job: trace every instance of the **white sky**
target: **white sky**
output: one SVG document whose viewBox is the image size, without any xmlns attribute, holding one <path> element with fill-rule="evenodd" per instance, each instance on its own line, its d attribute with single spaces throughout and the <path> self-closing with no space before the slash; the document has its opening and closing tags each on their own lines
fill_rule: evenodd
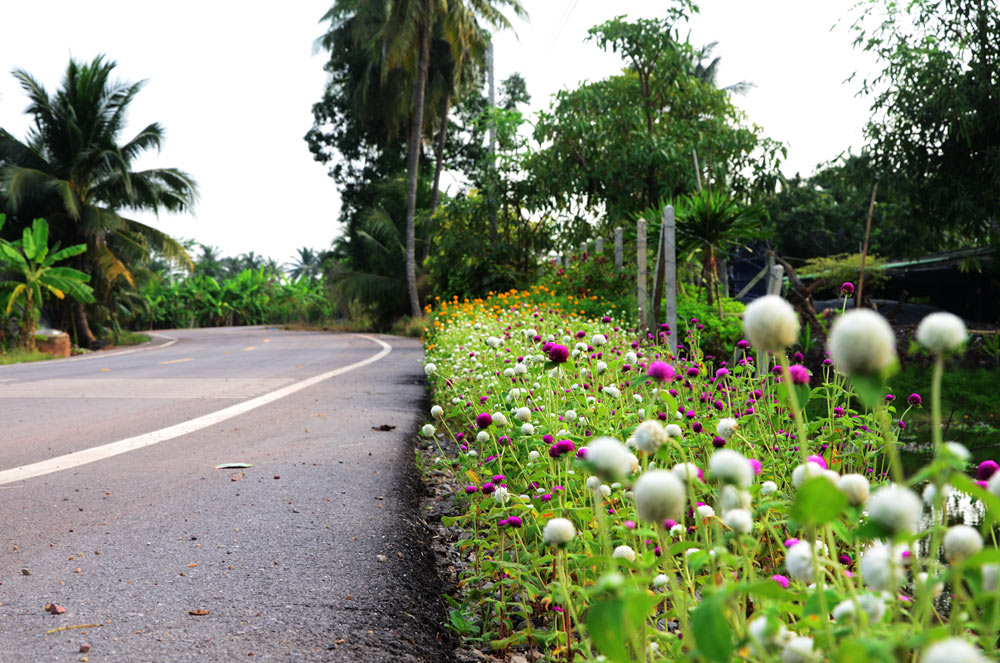
<svg viewBox="0 0 1000 663">
<path fill-rule="evenodd" d="M 0 125 L 22 139 L 28 127 L 27 100 L 9 72 L 18 67 L 31 72 L 51 93 L 58 88 L 70 55 L 87 61 L 100 52 L 117 61 L 120 79 L 149 81 L 132 106 L 130 130 L 122 140 L 152 121 L 161 122 L 167 133 L 162 152 L 138 162 L 140 167 L 179 167 L 199 182 L 201 197 L 194 216 L 166 214 L 140 218 L 179 238 L 194 238 L 232 255 L 252 251 L 287 262 L 299 247 L 326 248 L 338 231 L 339 197 L 323 165 L 313 161 L 303 137 L 312 125 L 311 105 L 320 98 L 325 80 L 323 53 L 313 55 L 312 43 L 326 27 L 318 23 L 332 0 L 291 0 L 282 3 L 178 0 L 165 4 L 119 0 L 47 0 L 43 2 L 5 3 L 0 51 Z M 853 51 L 846 25 L 830 31 L 856 0 L 701 0 L 701 13 L 691 24 L 691 41 L 698 45 L 718 40 L 714 54 L 722 57 L 718 81 L 722 86 L 746 79 L 757 85 L 748 95 L 734 99 L 769 136 L 789 144 L 785 173 L 811 173 L 815 165 L 859 144 L 868 103 L 854 96 L 858 85 L 842 83 L 855 69 L 872 69 L 871 61 Z M 548 107 L 550 96 L 559 89 L 616 73 L 623 65 L 617 57 L 583 41 L 589 27 L 618 15 L 655 17 L 667 3 L 653 0 L 523 0 L 531 22 L 515 21 L 517 38 L 509 32 L 496 37 L 496 80 L 518 71 L 525 77 L 535 110 Z"/>
</svg>

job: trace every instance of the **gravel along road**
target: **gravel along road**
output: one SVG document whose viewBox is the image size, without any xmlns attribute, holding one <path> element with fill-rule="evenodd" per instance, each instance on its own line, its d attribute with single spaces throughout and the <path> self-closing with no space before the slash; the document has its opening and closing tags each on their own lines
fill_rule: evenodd
<svg viewBox="0 0 1000 663">
<path fill-rule="evenodd" d="M 0 367 L 0 661 L 172 662 L 203 661 L 442 661 L 450 658 L 448 637 L 443 631 L 442 591 L 430 547 L 431 534 L 417 517 L 420 488 L 409 441 L 423 421 L 426 402 L 419 341 L 395 337 L 283 331 L 262 327 L 163 332 L 151 346 L 37 364 Z M 216 470 L 222 464 L 250 465 Z"/>
</svg>

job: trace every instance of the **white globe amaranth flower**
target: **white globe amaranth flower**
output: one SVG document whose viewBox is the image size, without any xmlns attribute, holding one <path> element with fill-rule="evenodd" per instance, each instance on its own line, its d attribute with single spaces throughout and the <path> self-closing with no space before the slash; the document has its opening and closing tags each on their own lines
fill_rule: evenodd
<svg viewBox="0 0 1000 663">
<path fill-rule="evenodd" d="M 727 440 L 729 440 L 736 431 L 738 427 L 738 422 L 733 418 L 727 418 L 722 419 L 718 422 L 716 430 L 717 434 Z"/>
<path fill-rule="evenodd" d="M 592 492 L 598 492 L 601 484 L 600 478 L 596 476 L 589 476 L 585 482 L 586 487 Z"/>
<path fill-rule="evenodd" d="M 929 593 L 932 599 L 936 599 L 940 597 L 944 589 L 944 583 L 936 580 L 931 580 L 927 572 L 921 572 L 916 575 L 915 586 L 918 594 Z"/>
<path fill-rule="evenodd" d="M 967 525 L 962 524 L 951 527 L 944 536 L 943 543 L 945 558 L 950 562 L 958 562 L 979 552 L 983 549 L 983 538 L 979 531 Z"/>
<path fill-rule="evenodd" d="M 534 434 L 535 430 L 534 426 L 530 423 L 523 423 L 520 429 L 521 433 L 529 436 Z"/>
<path fill-rule="evenodd" d="M 477 434 L 476 439 L 478 443 L 483 444 L 490 440 L 490 434 L 485 431 L 481 431 Z"/>
<path fill-rule="evenodd" d="M 425 374 L 429 376 L 435 373 L 437 369 L 436 365 L 432 363 L 427 363 L 424 367 Z"/>
<path fill-rule="evenodd" d="M 468 457 L 473 457 L 473 458 L 478 456 L 477 450 L 471 449 L 467 452 Z"/>
<path fill-rule="evenodd" d="M 672 423 L 665 426 L 665 431 L 668 437 L 669 438 L 676 439 L 681 438 L 683 433 L 681 427 L 676 424 Z"/>
<path fill-rule="evenodd" d="M 607 337 L 603 334 L 598 333 L 592 336 L 591 343 L 594 347 L 599 347 L 605 345 L 607 342 Z"/>
<path fill-rule="evenodd" d="M 655 576 L 652 583 L 654 587 L 659 587 L 657 588 L 665 587 L 669 585 L 669 578 L 665 573 L 660 573 Z"/>
<path fill-rule="evenodd" d="M 655 453 L 668 439 L 667 433 L 658 420 L 651 419 L 643 422 L 637 427 L 633 434 L 638 449 L 649 454 Z"/>
<path fill-rule="evenodd" d="M 491 415 L 493 420 L 494 425 L 501 427 L 506 427 L 509 423 L 506 417 L 503 413 L 498 411 Z"/>
<path fill-rule="evenodd" d="M 920 322 L 916 331 L 916 338 L 919 343 L 932 352 L 938 354 L 957 349 L 966 341 L 967 333 L 966 327 L 962 319 L 955 315 L 947 312 L 936 312 L 928 315 Z"/>
<path fill-rule="evenodd" d="M 760 490 L 762 496 L 768 496 L 773 494 L 777 492 L 778 488 L 777 484 L 774 481 L 768 480 L 761 483 L 761 492 Z"/>
<path fill-rule="evenodd" d="M 518 376 L 526 374 L 529 368 L 523 363 L 517 363 L 513 368 L 513 373 Z"/>
<path fill-rule="evenodd" d="M 436 431 L 435 427 L 430 423 L 424 425 L 421 429 L 421 434 L 426 437 L 431 437 L 435 435 Z"/>
<path fill-rule="evenodd" d="M 567 544 L 575 537 L 576 531 L 572 522 L 565 518 L 554 518 L 545 525 L 543 532 L 543 542 L 548 545 L 563 547 Z"/>
<path fill-rule="evenodd" d="M 838 371 L 847 374 L 867 374 L 872 375 L 881 373 L 891 364 L 895 357 L 895 337 L 891 327 L 884 317 L 869 309 L 854 309 L 841 316 L 834 322 L 829 335 L 828 350 Z"/>
<path fill-rule="evenodd" d="M 754 473 L 753 468 L 749 461 L 740 453 L 730 449 L 720 449 L 715 451 L 709 461 L 709 467 L 714 476 L 724 483 L 731 484 L 746 488 L 752 484 Z"/>
<path fill-rule="evenodd" d="M 884 600 L 873 594 L 862 594 L 857 597 L 857 605 L 868 618 L 870 624 L 874 624 L 880 621 L 885 612 L 886 607 Z M 835 621 L 840 621 L 849 618 L 854 618 L 856 611 L 856 607 L 853 599 L 846 599 L 833 608 L 832 614 Z"/>
<path fill-rule="evenodd" d="M 540 453 L 536 450 L 533 450 L 529 452 L 528 457 L 529 455 L 529 460 L 533 461 L 538 459 L 540 457 Z"/>
<path fill-rule="evenodd" d="M 892 533 L 914 533 L 918 528 L 922 507 L 921 500 L 912 490 L 892 484 L 881 488 L 874 493 L 868 503 L 868 509 L 871 520 Z"/>
<path fill-rule="evenodd" d="M 797 340 L 799 331 L 799 321 L 794 309 L 786 300 L 776 295 L 768 295 L 757 299 L 747 306 L 743 314 L 743 325 L 745 334 L 753 346 L 760 350 L 776 352 L 782 351 Z"/>
<path fill-rule="evenodd" d="M 640 394 L 633 394 L 633 398 L 635 402 L 640 403 L 644 402 L 643 401 L 643 396 Z"/>
<path fill-rule="evenodd" d="M 698 481 L 700 476 L 698 466 L 693 463 L 678 463 L 671 468 L 671 471 L 687 486 L 688 481 Z"/>
<path fill-rule="evenodd" d="M 786 568 L 790 576 L 795 579 L 808 583 L 813 582 L 813 562 L 812 558 L 813 554 L 812 546 L 807 542 L 803 541 L 799 541 L 787 549 L 785 559 Z"/>
<path fill-rule="evenodd" d="M 576 420 L 578 416 L 575 410 L 570 409 L 564 413 L 564 417 L 566 421 L 572 422 Z"/>
<path fill-rule="evenodd" d="M 444 414 L 443 408 L 439 405 L 435 405 L 430 408 L 430 413 L 432 417 L 438 419 L 443 418 Z"/>
<path fill-rule="evenodd" d="M 511 378 L 514 376 L 514 369 L 511 367 L 509 367 L 504 369 L 503 373 L 504 377 Z"/>
<path fill-rule="evenodd" d="M 870 485 L 867 479 L 863 476 L 859 474 L 848 474 L 838 478 L 836 483 L 837 487 L 847 498 L 848 503 L 854 506 L 862 506 L 868 501 L 870 494 Z"/>
<path fill-rule="evenodd" d="M 735 508 L 724 512 L 722 519 L 723 523 L 739 534 L 749 534 L 753 528 L 753 520 L 750 511 L 742 508 Z"/>
<path fill-rule="evenodd" d="M 510 495 L 508 489 L 504 486 L 496 486 L 494 491 L 492 494 L 493 499 L 502 505 L 506 504 L 510 499 Z"/>
<path fill-rule="evenodd" d="M 599 491 L 601 495 L 605 498 L 610 497 L 612 491 L 610 486 L 606 484 L 599 485 Z"/>
<path fill-rule="evenodd" d="M 520 407 L 515 410 L 514 418 L 522 422 L 526 422 L 530 421 L 531 417 L 531 410 L 527 407 Z"/>
<path fill-rule="evenodd" d="M 892 546 L 882 543 L 875 543 L 864 551 L 859 562 L 859 567 L 865 583 L 875 591 L 881 591 L 888 588 L 892 584 L 898 585 L 903 579 L 904 573 L 901 554 L 904 548 L 900 546 Z"/>
<path fill-rule="evenodd" d="M 685 486 L 672 472 L 665 470 L 652 470 L 646 472 L 639 477 L 633 489 L 633 498 L 635 502 L 637 514 L 641 519 L 658 524 L 669 518 L 680 520 L 685 502 Z"/>
<path fill-rule="evenodd" d="M 942 640 L 931 645 L 924 650 L 921 660 L 922 663 L 990 663 L 988 659 L 975 646 L 960 638 L 953 637 Z"/>
<path fill-rule="evenodd" d="M 714 508 L 708 505 L 699 505 L 694 509 L 697 515 L 697 519 L 702 522 L 709 518 L 716 516 Z"/>
<path fill-rule="evenodd" d="M 724 514 L 731 509 L 741 509 L 750 510 L 752 503 L 752 496 L 748 491 L 737 488 L 731 485 L 725 485 L 721 490 L 719 496 L 719 504 L 721 512 Z"/>
<path fill-rule="evenodd" d="M 613 591 L 621 588 L 625 582 L 625 577 L 616 571 L 612 571 L 601 576 L 596 583 L 596 588 L 600 591 Z"/>
<path fill-rule="evenodd" d="M 931 506 L 934 504 L 938 496 L 938 488 L 934 483 L 929 483 L 924 489 L 921 494 L 922 499 L 926 505 Z M 945 484 L 941 490 L 941 492 L 945 500 L 954 490 L 950 484 Z"/>
<path fill-rule="evenodd" d="M 630 470 L 628 474 L 632 475 L 638 472 L 640 465 L 638 457 L 635 454 L 631 453 L 629 454 L 630 464 Z M 652 466 L 652 464 L 649 465 Z"/>
<path fill-rule="evenodd" d="M 626 559 L 630 562 L 635 562 L 636 558 L 636 553 L 632 547 L 623 544 L 616 547 L 613 552 L 613 557 Z"/>
<path fill-rule="evenodd" d="M 620 390 L 616 387 L 612 386 L 604 387 L 603 392 L 613 399 L 616 399 L 620 397 Z"/>
<path fill-rule="evenodd" d="M 630 453 L 620 441 L 610 437 L 600 437 L 587 445 L 586 461 L 591 464 L 598 475 L 606 479 L 614 479 L 623 477 L 631 473 L 632 462 Z"/>
<path fill-rule="evenodd" d="M 498 348 L 501 343 L 501 339 L 491 336 L 486 339 L 486 343 L 489 347 L 494 348 Z"/>
<path fill-rule="evenodd" d="M 824 470 L 819 464 L 808 462 L 799 465 L 794 468 L 792 474 L 792 483 L 794 488 L 798 489 L 807 480 L 812 478 L 825 476 Z"/>
<path fill-rule="evenodd" d="M 781 655 L 782 659 L 782 663 L 810 663 L 818 658 L 813 649 L 814 645 L 814 638 L 803 636 L 798 636 L 791 639 L 784 647 Z"/>
<path fill-rule="evenodd" d="M 625 358 L 625 362 L 629 364 L 635 364 L 637 361 L 637 355 L 633 352 L 626 352 Z"/>
<path fill-rule="evenodd" d="M 789 642 L 795 636 L 786 627 L 775 619 L 771 619 L 762 615 L 752 620 L 747 626 L 747 631 L 750 641 L 751 647 L 757 655 L 763 657 L 766 653 L 775 651 Z"/>
<path fill-rule="evenodd" d="M 608 367 L 607 363 L 603 361 L 598 361 L 595 365 L 595 370 L 598 375 L 602 374 L 607 371 Z"/>
<path fill-rule="evenodd" d="M 987 484 L 987 490 L 996 496 L 1000 497 L 1000 472 L 995 472 L 989 480 Z"/>
</svg>

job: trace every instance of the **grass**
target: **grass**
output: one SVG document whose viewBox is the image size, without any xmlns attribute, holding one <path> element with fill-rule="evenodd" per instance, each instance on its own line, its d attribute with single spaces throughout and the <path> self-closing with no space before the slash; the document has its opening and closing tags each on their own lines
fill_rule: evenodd
<svg viewBox="0 0 1000 663">
<path fill-rule="evenodd" d="M 137 345 L 149 342 L 152 339 L 148 335 L 135 332 L 124 331 L 120 334 L 117 342 L 112 343 L 116 347 L 120 347 Z"/>
<path fill-rule="evenodd" d="M 972 368 L 953 364 L 946 366 L 942 382 L 942 411 L 946 419 L 951 412 L 955 420 L 982 422 L 995 422 L 1000 415 L 1000 402 L 996 398 L 996 394 L 1000 392 L 1000 371 L 995 367 L 980 367 Z M 932 366 L 909 362 L 895 375 L 889 381 L 898 400 L 904 401 L 910 393 L 920 393 L 926 402 L 930 395 L 927 387 L 931 380 Z M 929 408 L 916 413 L 918 418 L 929 418 Z"/>
<path fill-rule="evenodd" d="M 4 353 L 0 353 L 0 365 L 35 362 L 49 360 L 53 358 L 53 356 L 43 352 L 38 351 L 28 352 L 21 349 L 17 349 Z"/>
</svg>

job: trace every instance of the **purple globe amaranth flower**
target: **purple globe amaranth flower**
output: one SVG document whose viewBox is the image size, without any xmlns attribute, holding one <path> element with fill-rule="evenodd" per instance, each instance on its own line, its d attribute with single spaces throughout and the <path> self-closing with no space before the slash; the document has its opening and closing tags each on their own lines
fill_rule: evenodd
<svg viewBox="0 0 1000 663">
<path fill-rule="evenodd" d="M 844 295 L 849 296 L 853 295 L 855 291 L 855 287 L 853 283 L 849 282 L 844 282 L 841 286 L 840 292 Z"/>
<path fill-rule="evenodd" d="M 541 494 L 540 501 L 545 502 L 551 501 L 552 497 L 553 497 L 551 493 L 546 493 L 542 495 Z"/>
<path fill-rule="evenodd" d="M 788 370 L 793 384 L 800 385 L 805 385 L 809 384 L 810 376 L 808 369 L 801 364 L 796 364 L 789 366 Z"/>
<path fill-rule="evenodd" d="M 892 394 L 885 394 L 883 398 L 885 402 L 890 402 L 890 403 L 895 400 L 895 396 Z"/>
<path fill-rule="evenodd" d="M 562 345 L 554 344 L 548 349 L 548 354 L 550 361 L 560 364 L 566 362 L 569 357 L 569 351 L 567 347 Z"/>
<path fill-rule="evenodd" d="M 607 324 L 605 323 L 609 323 L 613 320 L 610 316 L 604 316 L 601 318 L 601 322 Z"/>
<path fill-rule="evenodd" d="M 833 408 L 833 414 L 837 417 L 839 417 L 844 416 L 845 412 L 843 408 L 839 406 L 837 406 Z"/>
<path fill-rule="evenodd" d="M 804 360 L 804 356 L 803 353 L 799 352 L 795 352 L 792 358 L 794 362 L 800 363 Z"/>
<path fill-rule="evenodd" d="M 660 383 L 671 382 L 676 376 L 676 372 L 673 367 L 665 362 L 657 360 L 650 363 L 647 369 L 647 373 L 652 380 Z"/>
<path fill-rule="evenodd" d="M 469 485 L 465 487 L 465 493 L 468 494 L 473 494 L 477 492 L 478 492 L 478 488 L 474 485 Z"/>
<path fill-rule="evenodd" d="M 907 398 L 907 403 L 913 406 L 918 406 L 918 407 L 922 405 L 922 397 L 917 393 L 911 393 Z"/>
<path fill-rule="evenodd" d="M 715 377 L 718 379 L 724 378 L 730 374 L 727 368 L 720 368 L 715 372 Z"/>
<path fill-rule="evenodd" d="M 635 521 L 631 520 L 625 520 L 623 524 L 625 528 L 630 530 L 635 529 L 636 525 Z"/>
<path fill-rule="evenodd" d="M 785 549 L 790 548 L 801 541 L 797 538 L 788 538 L 784 543 Z"/>
<path fill-rule="evenodd" d="M 493 483 L 489 482 L 483 484 L 481 488 L 482 493 L 487 495 L 491 494 L 495 491 L 495 487 Z"/>
<path fill-rule="evenodd" d="M 505 480 L 505 476 L 501 474 L 497 474 L 492 477 L 492 482 L 495 484 L 501 483 Z"/>
<path fill-rule="evenodd" d="M 506 525 L 515 528 L 519 528 L 524 524 L 521 518 L 517 516 L 511 516 L 506 519 Z"/>
<path fill-rule="evenodd" d="M 542 347 L 542 351 L 547 354 L 548 354 L 550 350 L 555 344 L 552 342 L 545 342 Z"/>
<path fill-rule="evenodd" d="M 693 432 L 696 433 L 701 433 L 703 430 L 703 425 L 699 422 L 694 422 L 691 427 Z"/>
<path fill-rule="evenodd" d="M 977 479 L 981 481 L 987 481 L 1000 469 L 1000 465 L 996 462 L 992 460 L 985 460 L 979 464 L 977 471 Z"/>
<path fill-rule="evenodd" d="M 759 476 L 762 471 L 762 464 L 758 459 L 749 458 L 748 461 L 753 469 L 754 475 Z"/>
<path fill-rule="evenodd" d="M 776 574 L 771 577 L 771 579 L 780 585 L 783 589 L 788 589 L 790 582 L 789 578 L 783 575 Z"/>
<path fill-rule="evenodd" d="M 497 443 L 502 446 L 508 446 L 511 444 L 511 440 L 508 436 L 504 435 L 505 436 L 502 436 L 497 439 Z"/>
<path fill-rule="evenodd" d="M 720 436 L 714 436 L 712 442 L 713 447 L 717 448 L 721 448 L 725 446 L 726 440 Z"/>
<path fill-rule="evenodd" d="M 585 459 L 589 450 L 585 447 L 580 447 L 576 452 L 575 457 L 579 459 Z"/>
<path fill-rule="evenodd" d="M 809 455 L 806 461 L 818 465 L 824 469 L 827 469 L 827 463 L 823 457 L 818 455 Z"/>
<path fill-rule="evenodd" d="M 576 447 L 572 441 L 563 439 L 550 446 L 549 453 L 550 457 L 557 458 L 567 453 L 575 451 Z"/>
<path fill-rule="evenodd" d="M 481 429 L 485 429 L 492 425 L 493 421 L 492 416 L 488 413 L 480 413 L 476 419 L 476 426 Z"/>
<path fill-rule="evenodd" d="M 741 339 L 741 340 L 737 342 L 736 347 L 742 349 L 748 349 L 750 346 L 750 342 L 744 339 Z"/>
<path fill-rule="evenodd" d="M 555 441 L 553 436 L 549 434 L 546 434 L 542 436 L 542 441 L 547 444 L 551 444 Z"/>
</svg>

